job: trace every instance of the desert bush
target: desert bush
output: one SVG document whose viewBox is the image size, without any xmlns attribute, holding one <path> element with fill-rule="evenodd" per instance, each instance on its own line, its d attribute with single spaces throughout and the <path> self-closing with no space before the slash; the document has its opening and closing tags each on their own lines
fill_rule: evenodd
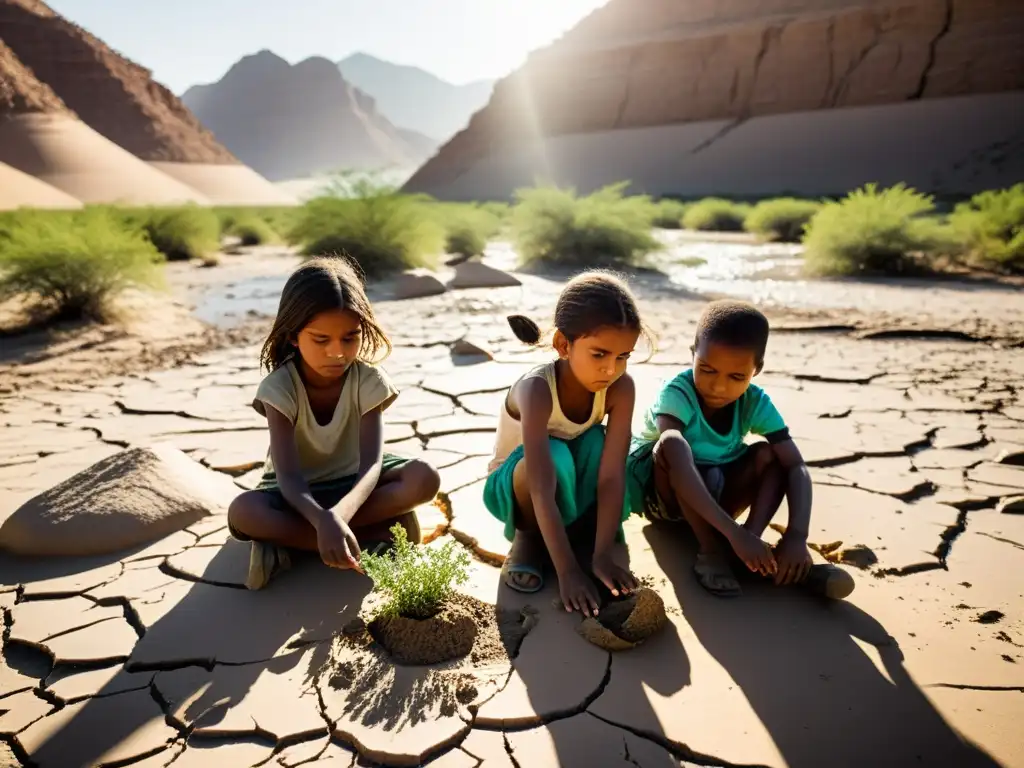
<svg viewBox="0 0 1024 768">
<path fill-rule="evenodd" d="M 930 215 L 934 210 L 932 199 L 902 184 L 880 190 L 872 183 L 838 201 L 827 201 L 810 221 L 805 231 L 805 267 L 812 273 L 831 275 L 874 274 L 896 274 L 922 270 L 924 256 L 943 248 L 942 225 Z"/>
<path fill-rule="evenodd" d="M 747 231 L 758 235 L 767 240 L 793 243 L 801 241 L 805 226 L 821 207 L 819 202 L 794 198 L 778 198 L 763 201 L 754 206 L 745 219 L 744 226 Z"/>
<path fill-rule="evenodd" d="M 104 208 L 91 208 L 71 214 L 60 214 L 49 212 L 20 212 L 0 226 L 0 300 L 24 295 L 35 308 L 53 319 L 109 319 L 111 299 L 128 287 L 156 287 L 162 283 L 162 273 L 158 265 L 162 257 L 141 231 L 127 227 L 121 217 Z"/>
<path fill-rule="evenodd" d="M 705 198 L 687 207 L 682 220 L 683 225 L 686 229 L 702 231 L 737 232 L 743 231 L 744 221 L 750 209 L 748 205 L 718 198 Z"/>
<path fill-rule="evenodd" d="M 623 197 L 623 191 L 629 182 L 620 182 L 597 191 L 588 196 L 578 197 L 573 190 L 545 187 L 522 189 L 516 192 L 517 203 L 512 212 L 512 238 L 524 264 L 536 263 L 573 267 L 616 266 L 640 266 L 646 255 L 660 248 L 661 244 L 651 233 L 652 204 L 646 196 Z"/>
<path fill-rule="evenodd" d="M 346 254 L 357 262 L 368 279 L 413 267 L 430 266 L 444 248 L 445 232 L 431 208 L 429 199 L 401 194 L 389 187 L 376 186 L 365 181 L 356 183 L 355 197 L 343 197 L 337 194 L 324 195 L 308 201 L 296 214 L 296 221 L 289 234 L 289 240 L 302 246 L 303 255 Z"/>
<path fill-rule="evenodd" d="M 380 610 L 381 615 L 425 619 L 435 614 L 452 594 L 455 587 L 465 582 L 469 575 L 470 558 L 464 547 L 451 538 L 439 547 L 416 547 L 409 541 L 405 529 L 398 523 L 391 528 L 395 547 L 381 555 L 366 554 L 362 558 L 362 565 L 376 588 L 387 597 Z"/>
<path fill-rule="evenodd" d="M 439 219 L 446 232 L 446 253 L 467 256 L 477 256 L 483 254 L 488 241 L 497 233 L 501 225 L 501 220 L 489 210 L 480 206 L 461 204 L 439 204 Z"/>
<path fill-rule="evenodd" d="M 160 252 L 164 254 L 167 260 L 179 260 L 202 259 L 220 249 L 220 221 L 214 210 L 191 205 L 172 208 L 147 208 L 124 212 L 126 219 L 136 223 Z"/>
<path fill-rule="evenodd" d="M 688 207 L 686 204 L 676 200 L 666 199 L 656 203 L 652 222 L 652 226 L 663 229 L 679 229 L 683 227 L 682 219 Z"/>
<path fill-rule="evenodd" d="M 242 246 L 254 246 L 274 242 L 277 238 L 276 233 L 268 222 L 254 214 L 243 214 L 234 220 L 227 233 L 239 238 Z"/>
<path fill-rule="evenodd" d="M 977 194 L 969 202 L 958 204 L 949 217 L 949 225 L 960 256 L 970 263 L 979 265 L 1018 271 L 1024 270 L 1024 184 L 1018 184 L 1009 189 L 988 191 Z"/>
</svg>

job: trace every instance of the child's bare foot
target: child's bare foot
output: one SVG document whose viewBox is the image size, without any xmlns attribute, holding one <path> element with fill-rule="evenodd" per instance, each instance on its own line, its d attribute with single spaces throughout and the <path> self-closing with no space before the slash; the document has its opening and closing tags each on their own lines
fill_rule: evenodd
<svg viewBox="0 0 1024 768">
<path fill-rule="evenodd" d="M 694 571 L 701 586 L 711 593 L 719 597 L 732 597 L 739 596 L 742 591 L 739 583 L 726 556 L 721 551 L 703 551 L 698 553 L 694 567 Z"/>
<path fill-rule="evenodd" d="M 524 593 L 534 593 L 543 587 L 543 568 L 546 555 L 546 549 L 540 533 L 517 530 L 513 540 L 511 549 L 502 567 L 502 576 L 506 584 L 511 588 Z"/>
</svg>

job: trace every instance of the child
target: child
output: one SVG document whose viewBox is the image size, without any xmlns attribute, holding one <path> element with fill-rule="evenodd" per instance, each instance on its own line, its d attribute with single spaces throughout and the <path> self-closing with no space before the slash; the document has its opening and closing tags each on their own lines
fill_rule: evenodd
<svg viewBox="0 0 1024 768">
<path fill-rule="evenodd" d="M 762 369 L 769 332 L 768 319 L 751 305 L 733 301 L 712 302 L 701 315 L 696 334 L 693 366 L 666 383 L 646 415 L 644 433 L 635 440 L 629 457 L 630 499 L 643 499 L 644 510 L 651 519 L 686 519 L 700 545 L 694 570 L 701 585 L 718 596 L 737 596 L 741 590 L 727 556 L 729 547 L 752 572 L 774 577 L 775 584 L 805 584 L 814 591 L 837 599 L 847 596 L 855 586 L 849 574 L 834 566 L 813 566 L 807 546 L 811 508 L 812 488 L 809 472 L 783 420 L 766 393 L 750 381 Z M 786 531 L 774 552 L 760 537 L 786 496 L 790 513 Z M 763 436 L 765 441 L 744 444 L 748 433 Z M 749 507 L 751 511 L 742 527 L 734 519 Z"/>
<path fill-rule="evenodd" d="M 271 372 L 260 384 L 252 406 L 268 420 L 271 444 L 263 476 L 256 490 L 243 493 L 232 502 L 227 516 L 233 537 L 252 542 L 247 588 L 262 589 L 274 573 L 289 566 L 286 548 L 318 551 L 325 565 L 359 570 L 360 545 L 380 547 L 388 541 L 390 526 L 400 521 L 414 543 L 421 537 L 413 508 L 434 498 L 440 483 L 438 472 L 422 461 L 404 459 L 383 452 L 382 412 L 396 399 L 398 391 L 384 372 L 370 363 L 390 353 L 391 343 L 378 324 L 358 276 L 346 260 L 337 257 L 308 260 L 291 275 L 283 289 L 277 317 L 261 352 L 261 364 Z"/>
<path fill-rule="evenodd" d="M 595 583 L 582 569 L 572 549 L 566 528 L 588 516 L 596 514 L 596 532 L 591 569 L 614 596 L 636 588 L 634 575 L 613 561 L 612 549 L 624 518 L 625 462 L 628 451 L 635 388 L 625 369 L 640 335 L 647 335 L 632 295 L 622 281 L 600 271 L 578 275 L 563 289 L 555 308 L 553 346 L 559 357 L 526 373 L 509 389 L 500 414 L 495 447 L 484 491 L 485 506 L 505 525 L 505 536 L 513 542 L 502 575 L 509 587 L 524 592 L 535 592 L 543 586 L 545 549 L 558 576 L 561 599 L 567 611 L 578 610 L 585 615 L 596 614 L 600 603 Z M 536 324 L 520 315 L 508 319 L 518 339 L 536 345 L 542 336 Z M 601 422 L 608 415 L 607 435 Z"/>
</svg>

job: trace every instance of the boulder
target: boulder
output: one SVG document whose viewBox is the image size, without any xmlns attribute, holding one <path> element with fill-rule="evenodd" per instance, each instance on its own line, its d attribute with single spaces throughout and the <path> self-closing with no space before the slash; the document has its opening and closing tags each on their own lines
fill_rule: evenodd
<svg viewBox="0 0 1024 768">
<path fill-rule="evenodd" d="M 505 272 L 476 261 L 469 261 L 456 265 L 454 278 L 449 282 L 449 287 L 453 289 L 487 288 L 517 286 L 521 285 L 521 281 L 515 277 Z"/>
<path fill-rule="evenodd" d="M 455 341 L 451 348 L 451 353 L 453 357 L 467 357 L 478 358 L 484 360 L 493 360 L 493 355 L 484 343 L 470 338 L 463 337 Z"/>
<path fill-rule="evenodd" d="M 10 515 L 0 528 L 0 548 L 19 555 L 82 556 L 117 552 L 158 539 L 187 526 L 212 513 L 224 511 L 238 491 L 231 478 L 205 468 L 171 445 L 131 448 L 104 459 L 48 490 L 30 499 Z"/>
<path fill-rule="evenodd" d="M 428 272 L 418 270 L 406 272 L 395 277 L 393 284 L 393 294 L 395 299 L 409 299 L 436 295 L 446 292 L 446 287 L 436 276 Z"/>
</svg>

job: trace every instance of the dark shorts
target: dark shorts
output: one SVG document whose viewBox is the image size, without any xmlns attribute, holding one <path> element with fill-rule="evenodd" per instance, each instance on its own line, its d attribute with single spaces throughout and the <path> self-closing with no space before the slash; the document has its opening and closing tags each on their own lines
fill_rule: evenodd
<svg viewBox="0 0 1024 768">
<path fill-rule="evenodd" d="M 358 475 L 350 475 L 338 479 L 310 484 L 310 492 L 316 502 L 325 509 L 329 509 L 337 505 L 353 488 L 358 478 Z M 265 475 L 255 490 L 264 495 L 272 509 L 299 515 L 284 497 L 272 475 Z M 384 453 L 381 474 L 403 466 L 412 460 L 406 458 Z M 229 532 L 236 539 L 244 542 L 251 541 L 251 538 L 239 532 L 229 523 Z"/>
</svg>

